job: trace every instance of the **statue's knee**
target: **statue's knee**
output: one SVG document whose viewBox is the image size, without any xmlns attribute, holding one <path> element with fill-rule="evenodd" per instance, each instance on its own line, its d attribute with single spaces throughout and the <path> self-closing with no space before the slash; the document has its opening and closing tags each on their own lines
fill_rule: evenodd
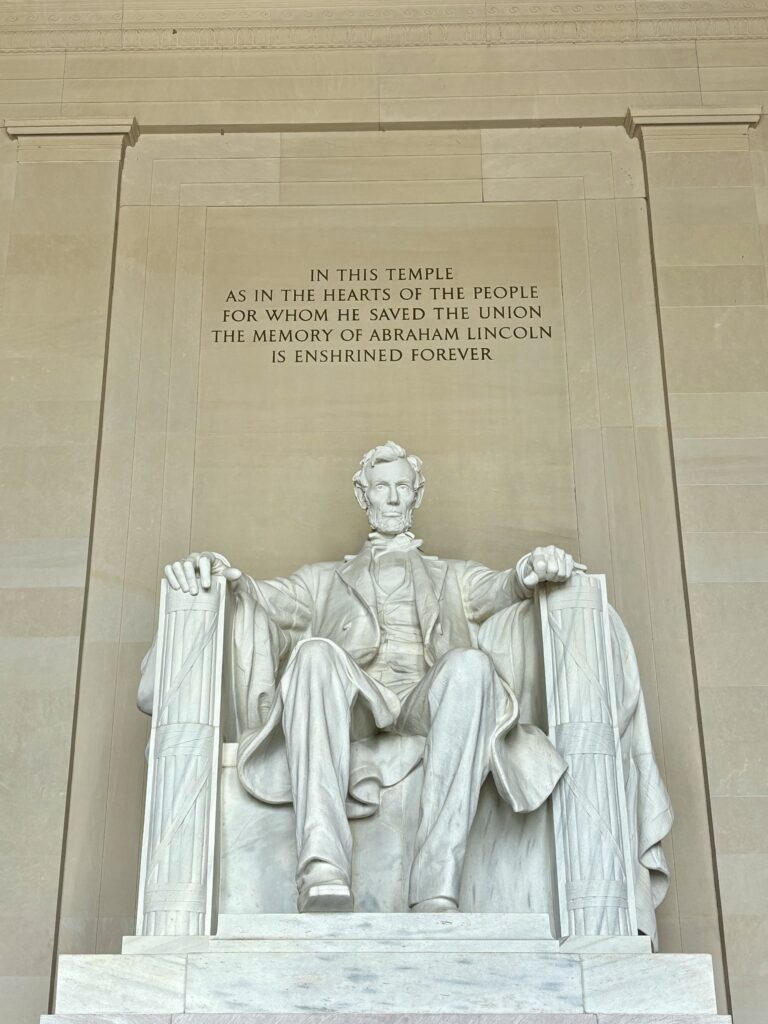
<svg viewBox="0 0 768 1024">
<path fill-rule="evenodd" d="M 494 675 L 492 662 L 488 655 L 477 649 L 457 649 L 450 652 L 445 656 L 444 665 L 451 675 L 451 688 L 455 690 L 462 688 L 471 693 L 482 694 L 490 690 L 493 684 Z"/>
<path fill-rule="evenodd" d="M 323 668 L 329 666 L 335 659 L 336 651 L 333 645 L 325 640 L 317 638 L 311 638 L 301 642 L 294 655 L 294 663 L 303 667 L 318 667 Z"/>
<path fill-rule="evenodd" d="M 324 696 L 343 686 L 338 668 L 337 652 L 331 644 L 321 639 L 307 639 L 297 648 L 280 682 L 285 706 L 293 705 L 296 700 L 302 700 L 313 695 Z"/>
</svg>

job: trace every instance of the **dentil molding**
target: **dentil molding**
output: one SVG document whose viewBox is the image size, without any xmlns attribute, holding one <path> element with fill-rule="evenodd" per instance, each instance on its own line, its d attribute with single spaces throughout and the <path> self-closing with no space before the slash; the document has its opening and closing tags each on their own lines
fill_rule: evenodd
<svg viewBox="0 0 768 1024">
<path fill-rule="evenodd" d="M 161 0 L 153 5 L 136 0 L 89 2 L 78 0 L 40 0 L 34 5 L 11 1 L 0 14 L 0 52 L 53 52 L 67 50 L 172 50 L 382 47 L 477 45 L 552 42 L 630 42 L 711 39 L 768 38 L 768 0 L 605 0 L 474 3 L 383 5 L 342 4 L 331 6 L 257 5 L 240 0 L 213 14 L 194 0 Z"/>
</svg>

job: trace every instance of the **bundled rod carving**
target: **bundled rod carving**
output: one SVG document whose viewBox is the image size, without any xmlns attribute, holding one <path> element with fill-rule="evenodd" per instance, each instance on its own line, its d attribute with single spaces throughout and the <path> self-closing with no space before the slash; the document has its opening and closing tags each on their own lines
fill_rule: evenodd
<svg viewBox="0 0 768 1024">
<path fill-rule="evenodd" d="M 155 648 L 155 684 L 140 881 L 137 932 L 143 935 L 208 935 L 214 932 L 217 799 L 219 786 L 222 653 L 226 580 L 217 578 L 209 591 L 194 596 L 173 590 L 162 582 L 158 635 Z"/>
<path fill-rule="evenodd" d="M 568 770 L 553 794 L 553 816 L 561 935 L 634 935 L 638 931 L 615 689 L 605 576 L 576 574 L 562 587 L 545 586 L 538 589 L 544 657 L 550 739 L 568 764 Z"/>
</svg>

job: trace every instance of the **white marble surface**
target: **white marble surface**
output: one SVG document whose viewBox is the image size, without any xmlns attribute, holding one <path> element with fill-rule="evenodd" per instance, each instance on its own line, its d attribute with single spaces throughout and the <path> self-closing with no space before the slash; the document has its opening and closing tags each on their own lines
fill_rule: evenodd
<svg viewBox="0 0 768 1024">
<path fill-rule="evenodd" d="M 361 1014 L 378 1010 L 383 1005 L 393 1012 L 432 1013 L 438 1007 L 450 1012 L 574 1012 L 582 1009 L 580 967 L 579 958 L 563 954 L 549 956 L 540 954 L 514 955 L 494 953 L 477 957 L 465 954 L 425 953 L 416 957 L 400 954 L 314 954 L 296 955 L 264 954 L 255 962 L 253 957 L 235 953 L 218 955 L 192 954 L 188 957 L 186 1007 L 187 1011 L 248 1011 L 257 1006 L 264 1012 L 302 1013 L 310 1010 Z"/>
<path fill-rule="evenodd" d="M 656 954 L 646 956 L 584 955 L 582 964 L 585 1010 L 606 1013 L 716 1013 L 716 1001 L 711 959 L 708 955 L 668 954 Z"/>
<path fill-rule="evenodd" d="M 164 952 L 178 954 L 210 952 L 214 954 L 225 953 L 311 953 L 318 952 L 351 953 L 361 952 L 390 953 L 457 952 L 475 954 L 501 952 L 513 954 L 532 953 L 558 953 L 558 941 L 554 939 L 525 940 L 441 938 L 410 939 L 322 939 L 212 939 L 207 947 L 187 947 L 183 937 L 178 937 L 178 946 L 163 945 Z M 128 954 L 152 952 L 151 946 L 142 944 L 137 948 L 127 950 Z"/>
<path fill-rule="evenodd" d="M 442 1013 L 416 1014 L 367 1014 L 363 1017 L 356 1014 L 250 1014 L 200 1014 L 192 1013 L 179 1017 L 173 1016 L 171 1024 L 597 1024 L 597 1017 L 592 1014 L 507 1013 L 503 1014 L 474 1014 L 468 1019 L 466 1015 Z M 656 1024 L 645 1021 L 641 1024 Z M 699 1020 L 691 1023 L 699 1024 Z"/>
<path fill-rule="evenodd" d="M 558 885 L 559 935 L 636 936 L 638 929 L 633 866 L 612 656 L 606 581 L 603 575 L 576 574 L 565 587 L 542 586 L 538 592 L 547 696 L 549 737 L 568 764 L 567 784 L 557 786 L 552 796 L 552 805 Z"/>
<path fill-rule="evenodd" d="M 243 790 L 234 767 L 236 744 L 224 744 L 221 779 L 221 874 L 219 904 L 219 927 L 241 915 L 296 913 L 295 873 L 296 867 L 295 822 L 292 806 L 269 806 L 253 799 Z M 463 912 L 490 913 L 500 907 L 515 913 L 533 912 L 546 915 L 552 904 L 549 835 L 551 827 L 549 806 L 523 816 L 512 812 L 489 779 L 481 790 L 479 806 L 470 834 L 460 900 Z M 382 790 L 380 809 L 374 817 L 350 821 L 353 838 L 352 879 L 358 913 L 401 913 L 407 910 L 407 884 L 418 817 L 419 794 L 424 771 L 420 766 L 394 787 Z"/>
<path fill-rule="evenodd" d="M 113 1013 L 103 1014 L 57 1013 L 53 1015 L 45 1015 L 40 1018 L 40 1024 L 173 1024 L 173 1016 L 169 1014 L 133 1014 Z"/>
<path fill-rule="evenodd" d="M 186 962 L 183 956 L 165 956 L 73 955 L 59 957 L 56 989 L 55 1008 L 58 1013 L 89 1013 L 110 1012 L 139 1013 L 170 1013 L 184 1011 L 185 972 Z"/>
<path fill-rule="evenodd" d="M 563 952 L 578 953 L 640 955 L 652 953 L 651 941 L 649 937 L 643 935 L 623 936 L 597 936 L 573 935 L 559 940 L 559 947 Z"/>
<path fill-rule="evenodd" d="M 240 1013 L 194 1013 L 168 1014 L 58 1014 L 41 1017 L 41 1024 L 467 1024 L 468 1016 L 457 1014 L 366 1014 L 364 1018 L 357 1014 L 306 1013 L 302 1014 Z M 584 1013 L 551 1014 L 508 1013 L 504 1014 L 471 1014 L 471 1024 L 733 1024 L 730 1017 L 708 1014 L 618 1014 L 602 1014 Z"/>
<path fill-rule="evenodd" d="M 608 1014 L 598 1013 L 596 1017 L 597 1024 L 732 1024 L 732 1018 L 728 1016 L 722 1016 L 715 1014 L 678 1014 L 674 1013 L 652 1014 L 637 1013 L 617 1014 Z"/>
<path fill-rule="evenodd" d="M 152 728 L 148 752 L 148 768 L 136 931 L 148 935 L 207 935 L 212 931 L 216 899 L 216 840 L 219 815 L 217 803 L 221 738 L 222 670 L 226 582 L 220 578 L 212 581 L 211 590 L 195 597 L 162 584 L 157 639 L 143 668 L 144 676 L 153 680 Z"/>
<path fill-rule="evenodd" d="M 507 951 L 491 945 L 515 940 L 461 939 L 462 929 L 480 934 L 480 921 L 458 915 L 413 916 L 414 928 L 433 935 L 410 940 L 415 944 L 403 953 L 396 938 L 366 950 L 369 938 L 329 938 L 338 915 L 311 917 L 320 933 L 325 919 L 326 935 L 304 940 L 288 937 L 225 941 L 236 944 L 228 953 L 213 939 L 210 951 L 178 955 L 64 956 L 60 959 L 56 1004 L 58 1014 L 222 1013 L 231 1012 L 295 1013 L 373 1014 L 383 1006 L 399 1014 L 446 1013 L 496 1014 L 513 1012 L 626 1014 L 619 1024 L 634 1024 L 637 1015 L 661 1015 L 658 1024 L 688 1024 L 684 1017 L 677 1023 L 674 1014 L 714 1017 L 716 1011 L 711 960 L 707 955 L 608 955 Z M 344 915 L 345 920 L 364 933 L 365 915 Z M 281 934 L 281 922 L 273 922 L 273 932 Z M 444 944 L 439 945 L 439 929 L 445 929 Z M 652 1016 L 641 1024 L 656 1024 Z"/>
<path fill-rule="evenodd" d="M 548 916 L 538 914 L 326 914 L 300 915 L 294 914 L 240 915 L 220 917 L 218 934 L 212 937 L 192 936 L 128 936 L 123 939 L 123 954 L 155 954 L 184 955 L 195 952 L 246 952 L 251 954 L 269 952 L 322 952 L 331 948 L 336 952 L 503 952 L 514 953 L 543 952 L 556 953 L 561 947 L 559 940 L 552 938 Z M 609 944 L 602 951 L 615 952 Z"/>
<path fill-rule="evenodd" d="M 469 1024 L 467 1016 L 447 1013 L 413 1014 L 366 1014 L 363 1019 L 359 1015 L 339 1014 L 288 1014 L 246 1013 L 204 1014 L 172 1015 L 171 1024 Z M 502 1014 L 471 1014 L 471 1024 L 732 1024 L 732 1017 L 708 1014 L 619 1014 L 568 1013 L 564 1014 L 534 1013 L 506 1013 Z M 101 1024 L 108 1019 L 96 1019 L 93 1024 Z M 155 1024 L 155 1018 L 151 1018 L 146 1024 Z"/>
<path fill-rule="evenodd" d="M 185 936 L 181 935 L 157 936 L 132 935 L 123 937 L 122 944 L 122 954 L 126 955 L 147 954 L 157 955 L 184 956 L 191 952 L 204 952 L 210 950 L 211 936 Z"/>
<path fill-rule="evenodd" d="M 207 1014 L 189 1013 L 180 1017 L 173 1015 L 172 1024 L 242 1024 L 597 1024 L 597 1015 L 583 1014 L 517 1013 L 513 1012 L 498 1014 L 472 1014 L 470 1018 L 463 1014 L 440 1013 L 417 1014 L 377 1013 L 365 1014 L 364 1018 L 357 1014 L 315 1013 L 290 1014 L 282 1013 L 243 1013 Z M 656 1024 L 644 1020 L 641 1024 Z M 700 1024 L 697 1020 L 691 1024 Z"/>
<path fill-rule="evenodd" d="M 546 914 L 466 913 L 455 915 L 421 915 L 406 913 L 358 913 L 351 915 L 301 915 L 291 914 L 237 915 L 220 915 L 216 942 L 226 938 L 280 939 L 311 939 L 318 938 L 341 939 L 414 939 L 453 938 L 485 940 L 496 939 L 539 939 L 551 937 L 549 920 Z"/>
<path fill-rule="evenodd" d="M 173 1024 L 174 1017 L 187 1023 L 184 1015 L 159 1014 L 89 1013 L 84 1014 L 76 1013 L 58 1013 L 51 1015 L 45 1015 L 40 1018 L 40 1024 Z"/>
</svg>

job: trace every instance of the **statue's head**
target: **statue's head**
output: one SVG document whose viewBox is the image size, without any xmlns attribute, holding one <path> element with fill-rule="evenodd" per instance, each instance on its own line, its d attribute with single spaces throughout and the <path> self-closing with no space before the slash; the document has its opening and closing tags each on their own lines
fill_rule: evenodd
<svg viewBox="0 0 768 1024">
<path fill-rule="evenodd" d="M 368 451 L 361 460 L 360 468 L 353 477 L 356 500 L 367 513 L 371 528 L 383 534 L 394 535 L 407 531 L 411 525 L 413 511 L 419 507 L 422 501 L 425 479 L 421 472 L 422 460 L 416 456 L 408 455 L 403 447 L 393 442 L 389 441 Z"/>
</svg>

